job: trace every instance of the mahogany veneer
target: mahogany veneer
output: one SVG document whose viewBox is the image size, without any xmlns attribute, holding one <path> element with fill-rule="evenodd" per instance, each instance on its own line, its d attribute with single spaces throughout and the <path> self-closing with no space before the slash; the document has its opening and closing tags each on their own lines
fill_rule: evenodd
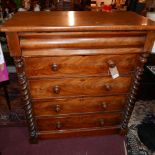
<svg viewBox="0 0 155 155">
<path fill-rule="evenodd" d="M 143 67 L 151 50 L 155 35 L 155 23 L 146 18 L 130 12 L 100 13 L 102 12 L 63 12 L 24 12 L 18 13 L 10 20 L 5 23 L 2 27 L 2 31 L 6 31 L 10 53 L 14 59 L 24 104 L 28 123 L 31 143 L 36 143 L 38 139 L 58 138 L 70 136 L 81 136 L 103 134 L 125 134 L 127 130 L 127 124 L 133 109 L 139 84 L 143 71 Z M 117 67 L 120 76 L 113 80 L 109 68 Z"/>
</svg>

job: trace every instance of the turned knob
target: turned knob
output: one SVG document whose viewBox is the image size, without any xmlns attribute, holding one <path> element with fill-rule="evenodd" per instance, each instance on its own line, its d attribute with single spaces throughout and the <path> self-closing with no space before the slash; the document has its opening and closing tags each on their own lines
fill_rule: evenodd
<svg viewBox="0 0 155 155">
<path fill-rule="evenodd" d="M 61 110 L 61 109 L 60 105 L 56 104 L 58 105 L 55 105 L 54 110 L 56 112 L 60 112 Z"/>
<path fill-rule="evenodd" d="M 55 94 L 59 94 L 61 89 L 59 86 L 55 86 L 53 87 L 53 91 Z"/>
<path fill-rule="evenodd" d="M 116 66 L 115 62 L 111 60 L 108 60 L 107 63 L 110 68 L 112 68 Z"/>
<path fill-rule="evenodd" d="M 107 91 L 110 91 L 112 88 L 113 87 L 109 84 L 105 84 L 104 87 Z"/>
<path fill-rule="evenodd" d="M 62 123 L 58 121 L 57 123 L 56 121 L 56 128 L 60 130 L 62 127 Z"/>
<path fill-rule="evenodd" d="M 51 67 L 52 71 L 57 71 L 59 68 L 58 64 L 52 64 Z"/>
<path fill-rule="evenodd" d="M 100 119 L 99 122 L 100 122 L 100 126 L 103 127 L 104 125 L 104 119 Z"/>
<path fill-rule="evenodd" d="M 107 103 L 106 102 L 102 102 L 104 103 L 101 103 L 101 107 L 104 109 L 108 108 L 107 107 Z"/>
</svg>

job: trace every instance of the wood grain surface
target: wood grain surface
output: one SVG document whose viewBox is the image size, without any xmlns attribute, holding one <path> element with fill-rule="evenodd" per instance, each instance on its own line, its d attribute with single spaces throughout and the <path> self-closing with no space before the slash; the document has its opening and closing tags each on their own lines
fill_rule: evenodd
<svg viewBox="0 0 155 155">
<path fill-rule="evenodd" d="M 110 126 L 115 125 L 119 125 L 122 119 L 122 114 L 120 113 L 114 113 L 108 114 L 109 113 L 105 114 L 97 114 L 85 115 L 62 117 L 42 117 L 36 118 L 36 123 L 37 121 L 39 131 L 43 131 L 58 130 L 75 129 L 85 128 L 102 127 Z"/>
<path fill-rule="evenodd" d="M 54 79 L 49 79 L 33 80 L 29 80 L 29 86 L 31 93 L 31 97 L 35 99 L 36 98 L 40 99 L 41 98 L 46 98 L 74 96 L 99 96 L 116 94 L 125 93 L 129 93 L 129 92 L 131 85 L 131 80 L 132 80 L 131 76 L 127 77 L 120 77 L 113 80 L 111 77 L 106 77 L 100 78 L 102 77 L 76 78 Z M 57 94 L 54 90 L 55 88 L 57 89 L 58 88 L 59 89 Z"/>
<path fill-rule="evenodd" d="M 52 99 L 49 101 L 33 101 L 32 105 L 33 105 L 34 112 L 35 116 L 46 116 L 65 115 L 69 115 L 86 113 L 99 112 L 108 112 L 121 111 L 123 110 L 126 103 L 127 96 L 108 96 L 104 97 L 95 97 L 73 98 Z"/>
<path fill-rule="evenodd" d="M 122 11 L 124 12 L 117 12 L 109 13 L 105 12 L 83 11 L 53 11 L 51 12 L 22 12 L 16 13 L 16 15 L 10 20 L 4 24 L 1 28 L 2 31 L 13 31 L 22 32 L 26 31 L 30 32 L 39 31 L 43 32 L 48 31 L 52 31 L 56 32 L 63 31 L 86 31 L 113 30 L 155 30 L 155 23 L 152 21 L 146 18 L 135 13 Z"/>
<path fill-rule="evenodd" d="M 58 77 L 67 77 L 88 76 L 92 76 L 96 75 L 109 76 L 109 67 L 110 67 L 108 63 L 110 61 L 112 61 L 117 68 L 119 72 L 120 76 L 122 74 L 129 74 L 135 70 L 135 65 L 138 65 L 139 59 L 138 54 L 129 54 L 127 55 L 108 55 L 104 56 L 99 55 L 93 56 L 85 56 L 55 57 L 40 57 L 24 58 L 25 64 L 25 70 L 28 77 L 49 77 L 53 78 Z"/>
<path fill-rule="evenodd" d="M 38 134 L 38 138 L 42 140 L 48 139 L 59 138 L 73 137 L 86 136 L 99 135 L 116 134 L 120 134 L 120 126 L 111 126 L 111 127 L 93 128 L 82 129 L 62 130 L 64 131 L 60 130 L 46 131 L 39 131 Z"/>
<path fill-rule="evenodd" d="M 99 48 L 118 47 L 133 47 L 138 46 L 136 47 L 143 46 L 145 41 L 145 37 L 133 37 L 127 36 L 129 37 L 120 37 L 96 38 L 98 37 L 94 38 L 68 38 L 64 39 L 60 38 L 52 38 L 48 39 L 44 38 L 30 39 L 22 39 L 20 40 L 20 44 L 22 49 L 37 49 L 56 48 L 75 48 L 73 49 L 80 48 Z"/>
</svg>

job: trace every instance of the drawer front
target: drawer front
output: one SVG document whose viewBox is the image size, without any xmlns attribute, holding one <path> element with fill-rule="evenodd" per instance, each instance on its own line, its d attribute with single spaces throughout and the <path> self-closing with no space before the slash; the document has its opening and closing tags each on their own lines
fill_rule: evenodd
<svg viewBox="0 0 155 155">
<path fill-rule="evenodd" d="M 131 80 L 133 78 L 129 77 L 121 77 L 114 79 L 113 79 L 110 77 L 93 77 L 91 78 L 75 78 L 55 79 L 51 79 L 33 80 L 29 80 L 29 83 L 31 95 L 32 98 L 39 98 L 37 99 L 44 98 L 58 97 L 71 96 L 99 96 L 116 94 L 123 93 L 128 93 L 128 92 L 130 88 Z"/>
<path fill-rule="evenodd" d="M 33 107 L 35 116 L 48 116 L 52 115 L 71 114 L 83 113 L 100 112 L 107 112 L 120 111 L 124 108 L 127 96 L 108 96 L 106 97 L 95 97 L 77 98 L 57 99 L 53 99 L 50 101 L 39 101 L 33 102 Z"/>
<path fill-rule="evenodd" d="M 120 113 L 114 113 L 110 114 L 110 113 L 108 114 L 100 114 L 82 115 L 69 117 L 55 117 L 57 118 L 51 117 L 44 117 L 36 118 L 36 122 L 38 126 L 38 130 L 41 131 L 59 130 L 75 129 L 84 128 L 103 127 L 116 125 L 120 124 L 120 123 L 122 119 L 122 114 Z"/>
<path fill-rule="evenodd" d="M 99 135 L 103 135 L 101 136 L 109 134 L 111 135 L 115 134 L 119 134 L 121 133 L 121 129 L 120 126 L 113 126 L 113 127 L 97 128 L 91 128 L 81 129 L 65 130 L 62 131 L 62 130 L 45 131 L 37 132 L 37 134 L 39 138 L 40 139 L 44 139 L 59 138 L 73 137 L 78 136 L 86 136 Z"/>
<path fill-rule="evenodd" d="M 86 56 L 80 56 L 60 57 L 26 57 L 24 58 L 25 64 L 25 69 L 27 76 L 32 77 L 73 77 L 77 76 L 96 75 L 100 74 L 103 75 L 109 75 L 109 67 L 112 67 L 117 66 L 117 68 L 120 74 L 127 74 L 135 70 L 135 66 L 138 64 L 139 60 L 139 55 L 135 54 L 129 54 L 127 55 L 106 55 Z"/>
<path fill-rule="evenodd" d="M 133 33 L 127 32 L 122 32 L 124 33 L 118 32 L 92 32 L 86 32 L 88 33 L 82 32 L 74 32 L 74 35 L 71 31 L 67 33 L 45 33 L 41 34 L 37 33 L 27 35 L 21 34 L 20 45 L 22 49 L 38 49 L 57 48 L 75 48 L 73 49 L 82 48 L 98 48 L 117 47 L 121 47 L 128 46 L 126 47 L 140 46 L 144 46 L 145 38 L 146 40 L 145 35 L 147 34 L 142 34 L 131 32 Z"/>
</svg>

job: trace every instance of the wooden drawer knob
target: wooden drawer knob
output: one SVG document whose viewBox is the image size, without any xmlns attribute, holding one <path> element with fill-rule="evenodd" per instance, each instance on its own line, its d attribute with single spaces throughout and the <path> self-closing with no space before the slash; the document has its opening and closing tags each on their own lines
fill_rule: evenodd
<svg viewBox="0 0 155 155">
<path fill-rule="evenodd" d="M 57 123 L 56 121 L 56 127 L 58 130 L 62 129 L 62 124 L 59 120 Z"/>
<path fill-rule="evenodd" d="M 104 86 L 105 90 L 110 91 L 112 88 L 113 87 L 109 84 L 105 84 Z"/>
<path fill-rule="evenodd" d="M 60 112 L 61 110 L 60 104 L 59 106 L 58 104 L 54 106 L 54 111 L 56 112 Z"/>
<path fill-rule="evenodd" d="M 99 120 L 100 126 L 101 127 L 103 127 L 105 123 L 104 120 L 105 119 L 101 119 Z"/>
<path fill-rule="evenodd" d="M 116 66 L 115 62 L 111 60 L 108 60 L 107 62 L 109 67 L 112 68 Z"/>
<path fill-rule="evenodd" d="M 107 108 L 107 104 L 108 103 L 105 102 L 101 103 L 101 105 L 102 109 L 106 109 Z"/>
<path fill-rule="evenodd" d="M 51 67 L 52 71 L 58 71 L 59 67 L 58 64 L 52 64 Z"/>
<path fill-rule="evenodd" d="M 53 87 L 53 91 L 55 94 L 59 94 L 61 89 L 59 86 L 55 86 Z"/>
</svg>

